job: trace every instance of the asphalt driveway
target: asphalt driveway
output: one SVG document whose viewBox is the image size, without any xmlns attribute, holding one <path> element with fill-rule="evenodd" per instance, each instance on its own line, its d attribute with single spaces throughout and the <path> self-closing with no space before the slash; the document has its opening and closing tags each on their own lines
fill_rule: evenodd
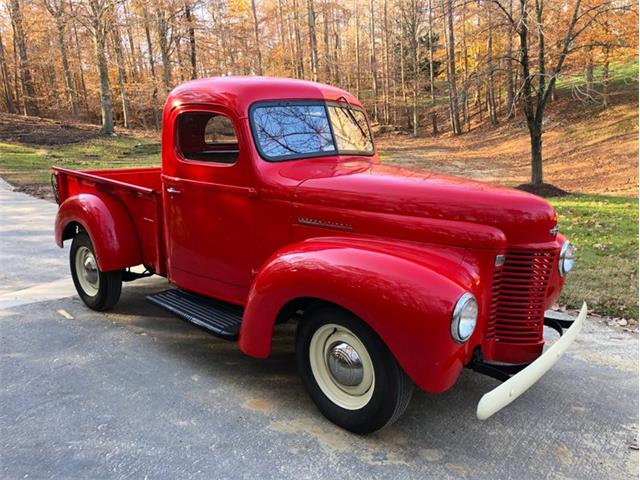
<svg viewBox="0 0 640 480">
<path fill-rule="evenodd" d="M 273 357 L 265 362 L 243 356 L 232 342 L 221 341 L 145 302 L 145 295 L 168 287 L 163 279 L 156 278 L 125 285 L 122 300 L 112 312 L 101 314 L 86 309 L 73 292 L 67 264 L 67 254 L 53 245 L 52 228 L 55 205 L 10 190 L 0 181 L 0 478 L 92 479 L 111 478 L 151 479 L 200 478 L 367 478 L 515 478 L 637 478 L 638 370 L 638 337 L 591 321 L 560 363 L 520 399 L 484 423 L 475 419 L 475 406 L 482 394 L 499 384 L 495 380 L 465 371 L 452 391 L 436 396 L 417 391 L 406 414 L 393 427 L 363 438 L 341 430 L 321 417 L 306 394 L 295 370 L 292 326 L 284 325 L 277 333 Z"/>
</svg>

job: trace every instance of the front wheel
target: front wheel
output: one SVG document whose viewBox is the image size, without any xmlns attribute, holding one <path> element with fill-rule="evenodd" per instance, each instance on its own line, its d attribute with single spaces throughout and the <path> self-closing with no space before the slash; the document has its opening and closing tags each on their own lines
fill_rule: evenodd
<svg viewBox="0 0 640 480">
<path fill-rule="evenodd" d="M 371 433 L 396 421 L 408 407 L 413 391 L 413 384 L 398 364 L 382 340 L 363 321 L 343 310 L 332 307 L 323 307 L 311 312 L 300 321 L 296 335 L 296 354 L 298 367 L 304 384 L 315 404 L 328 419 L 340 426 L 355 433 Z"/>
<path fill-rule="evenodd" d="M 122 277 L 122 271 L 102 272 L 98 267 L 94 248 L 87 233 L 83 231 L 77 234 L 73 239 L 70 251 L 70 268 L 75 287 L 80 297 L 87 306 L 93 310 L 102 311 L 110 309 L 118 302 L 121 293 Z"/>
</svg>

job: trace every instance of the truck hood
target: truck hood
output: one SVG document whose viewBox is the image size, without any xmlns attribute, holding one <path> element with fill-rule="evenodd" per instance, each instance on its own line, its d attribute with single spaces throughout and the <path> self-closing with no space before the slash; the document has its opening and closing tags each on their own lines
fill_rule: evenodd
<svg viewBox="0 0 640 480">
<path fill-rule="evenodd" d="M 549 231 L 557 224 L 556 212 L 545 200 L 525 192 L 467 179 L 384 165 L 356 159 L 340 163 L 315 161 L 311 171 L 306 170 L 313 175 L 299 182 L 294 195 L 294 203 L 298 208 L 298 214 L 312 214 L 320 211 L 325 216 L 332 211 L 341 212 L 339 216 L 343 221 L 349 212 L 372 212 L 397 216 L 431 219 L 447 225 L 459 222 L 493 227 L 501 231 L 509 244 L 548 242 L 554 240 L 556 234 Z"/>
</svg>

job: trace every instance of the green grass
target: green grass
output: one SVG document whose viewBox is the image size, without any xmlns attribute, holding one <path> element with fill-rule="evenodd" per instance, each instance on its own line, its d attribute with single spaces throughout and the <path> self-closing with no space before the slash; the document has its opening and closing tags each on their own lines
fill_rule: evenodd
<svg viewBox="0 0 640 480">
<path fill-rule="evenodd" d="M 609 87 L 610 91 L 621 88 L 627 85 L 634 85 L 638 83 L 639 68 L 637 59 L 633 61 L 625 63 L 611 63 L 609 70 Z M 586 85 L 586 79 L 583 71 L 582 72 L 560 75 L 557 81 L 557 89 L 564 89 L 574 87 L 582 87 Z M 603 71 L 602 66 L 594 66 L 594 82 L 597 84 L 602 81 Z"/>
<path fill-rule="evenodd" d="M 634 198 L 582 195 L 572 195 L 550 199 L 557 211 L 561 230 L 577 248 L 577 260 L 573 271 L 568 275 L 562 295 L 560 303 L 573 308 L 579 308 L 583 301 L 587 302 L 590 309 L 600 314 L 638 320 L 638 200 Z"/>
<path fill-rule="evenodd" d="M 12 184 L 20 186 L 25 185 L 48 183 L 52 165 L 75 169 L 89 169 L 112 168 L 160 165 L 160 146 L 157 141 L 151 139 L 122 136 L 116 137 L 99 137 L 85 142 L 53 146 L 27 146 L 12 144 L 0 143 L 0 175 Z"/>
</svg>

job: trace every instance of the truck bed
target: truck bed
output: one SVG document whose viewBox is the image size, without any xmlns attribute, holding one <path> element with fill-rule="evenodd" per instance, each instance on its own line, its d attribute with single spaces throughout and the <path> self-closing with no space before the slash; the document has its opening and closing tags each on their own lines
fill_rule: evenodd
<svg viewBox="0 0 640 480">
<path fill-rule="evenodd" d="M 144 264 L 153 268 L 156 273 L 163 275 L 166 271 L 165 263 L 163 221 L 161 194 L 162 186 L 160 167 L 90 170 L 74 170 L 58 167 L 53 167 L 55 179 L 58 185 L 58 203 L 61 204 L 69 198 L 81 194 L 111 195 L 121 202 L 128 213 L 136 229 L 136 233 L 140 243 Z"/>
</svg>

